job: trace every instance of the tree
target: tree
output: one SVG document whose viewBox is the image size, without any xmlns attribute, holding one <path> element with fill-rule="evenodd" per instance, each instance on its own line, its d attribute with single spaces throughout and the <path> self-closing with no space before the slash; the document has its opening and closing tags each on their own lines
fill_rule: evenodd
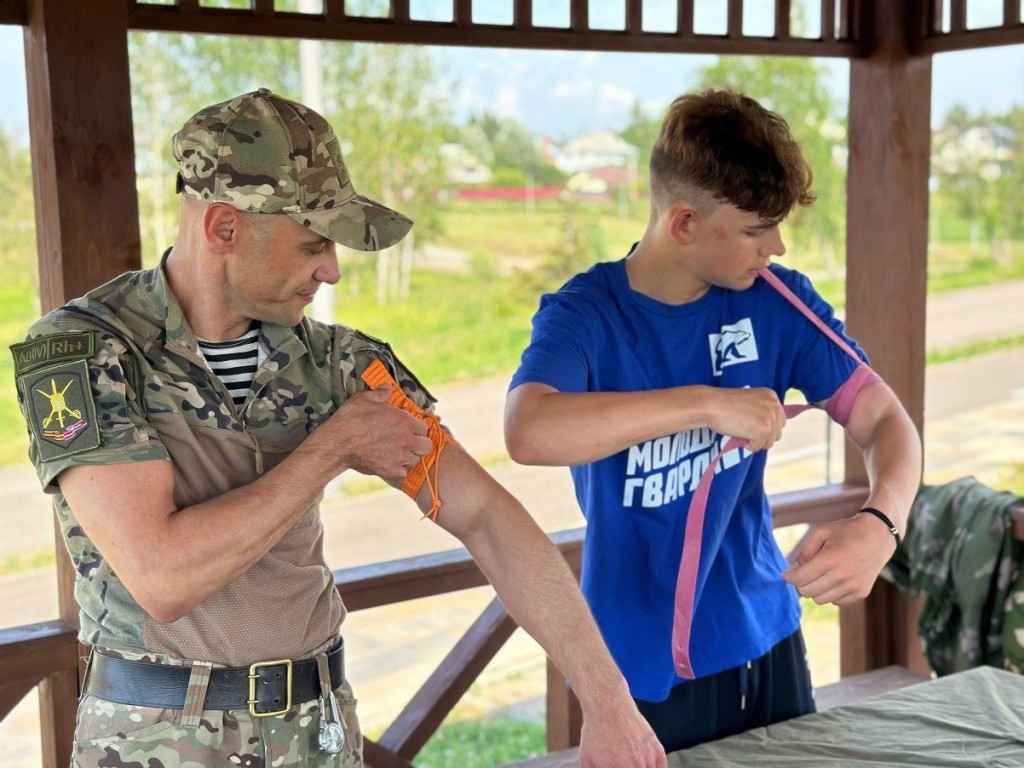
<svg viewBox="0 0 1024 768">
<path fill-rule="evenodd" d="M 10 286 L 22 276 L 27 280 L 30 274 L 35 281 L 39 273 L 34 264 L 36 253 L 34 247 L 35 227 L 31 160 L 29 148 L 18 143 L 0 124 L 0 166 L 5 170 L 0 176 L 0 197 L 5 203 L 0 209 L 0 265 L 8 269 L 6 282 Z M 29 293 L 38 305 L 38 289 Z"/>
<path fill-rule="evenodd" d="M 799 207 L 790 214 L 791 237 L 797 249 L 820 247 L 830 274 L 839 274 L 840 261 L 838 257 L 845 232 L 846 188 L 846 108 L 833 97 L 826 84 L 826 72 L 821 64 L 808 58 L 752 57 L 720 57 L 717 62 L 699 70 L 699 88 L 729 89 L 748 95 L 786 119 L 814 173 L 813 191 L 818 201 L 809 208 Z"/>
<path fill-rule="evenodd" d="M 1002 117 L 985 113 L 973 118 L 963 106 L 956 105 L 948 112 L 942 124 L 933 136 L 933 175 L 937 194 L 952 210 L 970 224 L 971 258 L 980 258 L 980 244 L 983 239 L 989 243 L 991 253 L 1000 261 L 1006 254 L 1005 240 L 1021 228 L 1015 217 L 1020 215 L 1019 190 L 1024 178 L 1018 152 L 1024 148 L 1024 122 L 1018 114 L 1019 108 Z"/>
<path fill-rule="evenodd" d="M 297 41 L 262 38 L 204 36 L 147 32 L 130 34 L 129 43 L 139 202 L 144 259 L 152 264 L 174 239 L 173 223 L 176 219 L 177 200 L 174 188 L 176 166 L 171 149 L 171 138 L 187 117 L 203 107 L 264 86 L 278 93 L 288 94 L 297 92 Z M 259 81 L 255 80 L 250 62 L 260 62 Z"/>
<path fill-rule="evenodd" d="M 481 132 L 489 144 L 492 161 L 492 170 L 496 178 L 505 179 L 504 184 L 523 186 L 530 184 L 544 185 L 561 182 L 563 175 L 550 164 L 541 149 L 537 139 L 523 124 L 512 118 L 499 116 L 486 112 L 471 117 L 468 122 L 467 130 Z"/>
<path fill-rule="evenodd" d="M 642 178 L 646 178 L 652 149 L 659 132 L 665 114 L 649 115 L 638 100 L 634 100 L 630 112 L 630 122 L 619 134 L 622 139 L 638 149 L 637 164 Z"/>
<path fill-rule="evenodd" d="M 556 290 L 571 277 L 597 263 L 607 260 L 608 256 L 604 230 L 598 217 L 586 209 L 582 203 L 570 196 L 562 204 L 561 239 L 542 255 L 540 259 L 529 270 L 519 273 L 515 284 L 519 294 L 526 300 L 533 299 L 540 294 Z"/>
<path fill-rule="evenodd" d="M 334 68 L 324 82 L 361 83 L 361 87 L 337 88 L 327 94 L 327 117 L 341 134 L 346 161 L 360 192 L 402 212 L 417 222 L 412 232 L 397 246 L 377 253 L 377 296 L 380 304 L 408 297 L 416 245 L 437 234 L 440 227 L 434 195 L 443 178 L 441 151 L 450 111 L 445 94 L 451 90 L 443 74 L 435 70 L 427 50 L 411 46 L 358 45 L 346 51 L 342 48 L 327 66 Z"/>
<path fill-rule="evenodd" d="M 333 43 L 323 46 L 325 116 L 337 133 L 358 192 L 401 210 L 416 221 L 415 235 L 407 237 L 400 246 L 378 253 L 378 296 L 383 303 L 407 295 L 415 247 L 439 230 L 433 194 L 441 177 L 440 143 L 448 109 L 444 78 L 436 72 L 425 49 L 413 47 Z M 298 41 L 263 38 L 149 34 L 133 34 L 130 41 L 137 156 L 144 250 L 156 255 L 170 243 L 176 203 L 172 191 L 175 168 L 168 141 L 183 119 L 202 107 L 263 86 L 292 99 L 300 94 Z M 183 105 L 179 94 L 187 94 L 190 103 Z M 258 75 L 254 78 L 253 62 L 259 62 Z"/>
</svg>

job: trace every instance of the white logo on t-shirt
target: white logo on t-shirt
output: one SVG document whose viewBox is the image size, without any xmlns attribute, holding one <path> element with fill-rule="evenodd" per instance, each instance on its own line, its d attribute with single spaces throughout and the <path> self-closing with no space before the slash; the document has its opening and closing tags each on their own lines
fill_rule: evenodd
<svg viewBox="0 0 1024 768">
<path fill-rule="evenodd" d="M 745 318 L 733 324 L 722 326 L 720 332 L 716 334 L 709 334 L 709 342 L 714 376 L 721 375 L 723 369 L 732 365 L 754 361 L 758 359 L 757 347 L 751 322 L 749 318 Z"/>
</svg>

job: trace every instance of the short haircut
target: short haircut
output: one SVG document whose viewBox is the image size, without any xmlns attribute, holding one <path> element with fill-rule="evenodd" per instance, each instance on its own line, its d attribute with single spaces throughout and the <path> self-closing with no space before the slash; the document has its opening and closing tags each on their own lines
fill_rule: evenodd
<svg viewBox="0 0 1024 768">
<path fill-rule="evenodd" d="M 749 97 L 733 91 L 708 91 L 677 97 L 670 106 L 652 151 L 650 163 L 651 202 L 658 211 L 685 199 L 702 213 L 716 204 L 728 203 L 741 210 L 757 213 L 766 222 L 780 223 L 796 205 L 809 206 L 815 198 L 810 191 L 813 174 L 785 120 Z"/>
</svg>

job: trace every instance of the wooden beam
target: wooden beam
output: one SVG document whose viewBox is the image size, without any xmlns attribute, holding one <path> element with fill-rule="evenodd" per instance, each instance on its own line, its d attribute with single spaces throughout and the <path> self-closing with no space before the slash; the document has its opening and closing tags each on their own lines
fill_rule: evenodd
<svg viewBox="0 0 1024 768">
<path fill-rule="evenodd" d="M 97 0 L 88 4 L 75 0 L 30 0 L 25 48 L 42 311 L 46 312 L 127 270 L 141 266 L 127 42 L 127 4 L 122 0 Z"/>
<path fill-rule="evenodd" d="M 44 313 L 124 272 L 141 266 L 127 42 L 127 3 L 122 0 L 97 0 L 88 4 L 73 0 L 29 0 L 25 47 L 41 306 Z M 40 691 L 44 759 L 48 765 L 68 764 L 78 693 L 77 663 L 43 680 Z M 77 627 L 78 609 L 74 596 L 74 572 L 55 523 L 59 616 L 66 624 Z"/>
<path fill-rule="evenodd" d="M 921 41 L 918 49 L 920 53 L 929 54 L 1007 45 L 1017 45 L 1024 44 L 1024 24 L 1017 23 L 1016 25 L 969 30 L 956 33 L 937 33 L 927 37 Z"/>
<path fill-rule="evenodd" d="M 335 583 L 349 611 L 361 610 L 486 585 L 487 581 L 465 548 L 336 570 L 334 574 Z M 867 492 L 864 483 L 851 482 L 773 495 L 768 499 L 773 509 L 773 523 L 776 528 L 806 523 L 818 524 L 854 514 L 864 502 Z M 552 533 L 551 538 L 575 574 L 580 573 L 584 527 Z"/>
<path fill-rule="evenodd" d="M 465 20 L 467 9 L 461 5 L 455 22 L 417 21 L 386 18 L 339 17 L 330 13 L 324 18 L 307 14 L 278 12 L 272 17 L 261 16 L 244 9 L 201 8 L 196 12 L 185 13 L 173 6 L 138 4 L 130 10 L 129 24 L 132 29 L 222 35 L 238 35 L 406 44 L 472 46 L 537 49 L 611 51 L 658 53 L 703 53 L 729 55 L 759 55 L 845 57 L 856 55 L 857 48 L 854 42 L 805 38 L 778 40 L 767 37 L 730 37 L 726 35 L 699 35 L 686 32 L 682 16 L 678 32 L 636 32 L 616 30 L 590 29 L 587 0 L 571 0 L 571 26 L 567 28 L 534 27 L 526 28 L 515 25 L 476 24 Z M 692 14 L 692 8 L 683 1 L 683 9 Z"/>
<path fill-rule="evenodd" d="M 625 29 L 627 33 L 634 35 L 639 35 L 643 34 L 643 0 L 626 0 L 625 9 Z"/>
<path fill-rule="evenodd" d="M 24 681 L 39 685 L 40 715 L 43 764 L 47 766 L 69 765 L 70 760 L 79 691 L 78 682 L 78 645 L 75 629 L 60 620 L 0 630 L 0 681 Z M 13 688 L 7 688 L 7 693 L 13 692 Z"/>
<path fill-rule="evenodd" d="M 532 0 L 515 0 L 514 9 L 514 26 L 520 30 L 526 30 L 533 27 L 533 17 Z"/>
<path fill-rule="evenodd" d="M 743 0 L 727 0 L 727 31 L 726 36 L 731 40 L 743 39 L 744 4 Z"/>
<path fill-rule="evenodd" d="M 412 763 L 396 755 L 392 752 L 382 747 L 372 740 L 364 736 L 363 743 L 363 758 L 365 768 L 415 768 Z"/>
<path fill-rule="evenodd" d="M 518 627 L 510 617 L 499 600 L 495 597 L 406 706 L 394 722 L 379 739 L 379 745 L 406 759 L 411 761 L 434 733 L 447 715 Z"/>
<path fill-rule="evenodd" d="M 775 0 L 775 12 L 774 35 L 776 39 L 785 40 L 791 38 L 791 0 Z"/>
<path fill-rule="evenodd" d="M 77 703 L 80 692 L 78 666 L 73 669 L 57 672 L 44 678 L 39 685 L 41 746 L 44 766 L 64 766 L 69 764 L 69 759 L 72 752 L 77 713 Z"/>
<path fill-rule="evenodd" d="M 0 0 L 0 24 L 11 24 L 24 26 L 27 22 L 28 17 L 26 0 Z"/>
<path fill-rule="evenodd" d="M 862 507 L 867 497 L 867 486 L 859 482 L 848 482 L 784 493 L 771 496 L 769 500 L 773 510 L 773 528 L 782 528 L 802 524 L 816 525 L 851 516 Z"/>
<path fill-rule="evenodd" d="M 10 713 L 38 683 L 39 679 L 34 677 L 6 681 L 0 684 L 0 721 L 6 718 Z"/>
<path fill-rule="evenodd" d="M 353 611 L 451 592 L 488 584 L 486 579 L 465 548 L 334 571 L 335 583 L 349 611 Z M 582 548 L 583 528 L 551 534 L 551 538 L 566 559 L 571 569 L 578 573 Z"/>
<path fill-rule="evenodd" d="M 589 32 L 590 27 L 589 22 L 589 7 L 588 0 L 570 0 L 570 30 L 577 35 Z"/>
<path fill-rule="evenodd" d="M 694 30 L 694 0 L 678 0 L 677 5 L 677 34 L 682 38 L 689 38 L 693 36 Z"/>
<path fill-rule="evenodd" d="M 582 710 L 578 700 L 565 677 L 549 657 L 546 661 L 547 676 L 546 683 L 546 743 L 549 753 L 559 752 L 580 745 L 583 721 Z"/>
<path fill-rule="evenodd" d="M 919 18 L 908 3 L 876 3 L 865 23 L 870 25 L 863 38 L 872 43 L 868 57 L 851 61 L 850 81 L 847 259 L 847 324 L 850 334 L 860 342 L 872 360 L 872 364 L 898 395 L 920 433 L 924 420 L 925 322 L 927 263 L 928 183 L 930 152 L 931 58 L 911 56 L 907 47 Z M 878 583 L 867 601 L 841 610 L 841 672 L 845 676 L 896 663 L 920 672 L 928 668 L 920 652 L 913 606 L 886 583 Z M 859 452 L 847 445 L 845 477 L 848 482 L 864 483 L 868 480 Z"/>
<path fill-rule="evenodd" d="M 5 682 L 21 679 L 40 680 L 46 676 L 65 669 L 77 669 L 78 647 L 75 628 L 61 621 L 51 621 L 36 624 L 0 630 L 0 680 Z"/>
</svg>

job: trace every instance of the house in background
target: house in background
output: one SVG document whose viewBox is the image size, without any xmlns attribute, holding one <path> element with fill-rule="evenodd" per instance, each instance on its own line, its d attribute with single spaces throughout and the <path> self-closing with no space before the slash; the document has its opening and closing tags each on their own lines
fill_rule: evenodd
<svg viewBox="0 0 1024 768">
<path fill-rule="evenodd" d="M 557 169 L 568 175 L 566 190 L 589 199 L 610 199 L 617 189 L 629 191 L 632 198 L 638 179 L 638 149 L 613 132 L 605 131 L 590 131 L 572 139 L 560 147 L 546 140 L 541 144 L 545 155 Z"/>
</svg>

